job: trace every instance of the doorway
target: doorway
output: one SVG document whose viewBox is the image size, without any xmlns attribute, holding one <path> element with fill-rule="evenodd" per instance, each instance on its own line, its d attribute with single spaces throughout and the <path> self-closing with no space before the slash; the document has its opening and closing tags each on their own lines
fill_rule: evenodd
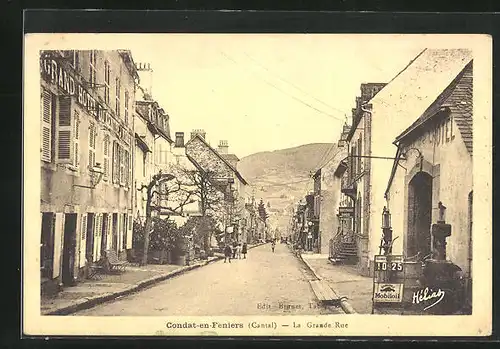
<svg viewBox="0 0 500 349">
<path fill-rule="evenodd" d="M 407 238 L 406 251 L 408 258 L 419 254 L 421 258 L 431 253 L 431 234 L 430 230 L 432 221 L 432 177 L 428 174 L 424 172 L 420 172 L 409 182 L 408 193 L 408 217 Z"/>
<path fill-rule="evenodd" d="M 76 242 L 77 214 L 72 213 L 70 214 L 65 214 L 64 233 L 63 248 L 62 271 L 62 279 L 63 285 L 68 286 L 74 284 L 74 266 L 75 262 Z"/>
<path fill-rule="evenodd" d="M 92 262 L 93 262 L 94 240 L 94 213 L 88 213 L 87 218 L 87 222 L 86 243 L 86 257 L 87 261 Z"/>
<path fill-rule="evenodd" d="M 101 256 L 105 256 L 105 252 L 107 249 L 107 244 L 108 236 L 107 231 L 108 233 L 108 214 L 106 213 L 104 213 L 102 217 L 103 221 L 102 225 L 101 238 L 101 247 L 100 245 L 101 252 Z"/>
<path fill-rule="evenodd" d="M 55 215 L 53 212 L 42 213 L 41 241 L 40 244 L 40 263 L 41 279 L 51 279 L 53 274 L 54 241 Z"/>
<path fill-rule="evenodd" d="M 118 215 L 117 213 L 113 213 L 112 220 L 113 220 L 112 229 L 112 249 L 115 251 L 119 250 L 118 249 Z"/>
</svg>

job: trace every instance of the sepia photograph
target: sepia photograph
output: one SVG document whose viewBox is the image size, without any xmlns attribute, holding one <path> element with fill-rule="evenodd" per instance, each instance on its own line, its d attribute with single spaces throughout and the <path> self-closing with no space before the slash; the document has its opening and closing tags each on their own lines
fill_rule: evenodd
<svg viewBox="0 0 500 349">
<path fill-rule="evenodd" d="M 25 80 L 24 141 L 25 191 L 24 270 L 24 321 L 31 321 L 31 333 L 58 334 L 277 335 L 302 334 L 329 335 L 377 335 L 387 330 L 387 323 L 403 326 L 408 317 L 420 323 L 419 335 L 440 332 L 431 321 L 450 327 L 445 333 L 461 332 L 460 324 L 478 334 L 487 330 L 491 309 L 491 218 L 481 219 L 491 209 L 487 182 L 491 171 L 491 141 L 486 136 L 491 133 L 491 40 L 481 35 L 227 34 L 34 34 L 25 37 Z"/>
</svg>

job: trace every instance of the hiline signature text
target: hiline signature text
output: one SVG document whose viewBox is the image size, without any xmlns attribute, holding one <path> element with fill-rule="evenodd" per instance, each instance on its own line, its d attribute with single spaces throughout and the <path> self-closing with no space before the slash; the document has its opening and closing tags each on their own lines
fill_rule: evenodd
<svg viewBox="0 0 500 349">
<path fill-rule="evenodd" d="M 442 301 L 445 295 L 445 291 L 443 291 L 439 288 L 436 292 L 432 290 L 427 287 L 426 288 L 413 293 L 413 298 L 412 303 L 414 304 L 418 304 L 425 301 L 435 299 L 437 300 L 433 303 L 424 308 L 424 310 L 426 310 L 434 306 Z"/>
</svg>

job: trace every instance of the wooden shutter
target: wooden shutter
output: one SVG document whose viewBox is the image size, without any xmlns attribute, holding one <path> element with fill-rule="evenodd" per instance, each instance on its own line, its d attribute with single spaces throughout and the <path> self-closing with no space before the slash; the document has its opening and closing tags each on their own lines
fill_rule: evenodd
<svg viewBox="0 0 500 349">
<path fill-rule="evenodd" d="M 80 239 L 79 260 L 79 265 L 80 267 L 84 267 L 86 263 L 86 243 L 87 221 L 87 215 L 88 214 L 84 213 L 81 215 L 80 226 Z"/>
<path fill-rule="evenodd" d="M 43 88 L 41 99 L 42 104 L 41 113 L 41 117 L 42 121 L 41 126 L 41 159 L 47 162 L 51 162 L 52 158 L 52 113 L 53 115 L 52 93 L 44 89 Z"/>
<path fill-rule="evenodd" d="M 108 213 L 108 217 L 107 232 L 107 241 L 106 250 L 107 250 L 111 249 L 112 245 L 112 227 L 113 221 L 112 219 L 113 215 L 112 213 Z"/>
<path fill-rule="evenodd" d="M 76 110 L 74 115 L 73 134 L 73 156 L 72 158 L 74 167 L 78 167 L 80 163 L 80 157 L 79 159 L 80 153 L 79 141 L 80 129 L 79 131 L 80 125 L 80 121 L 79 114 Z"/>
<path fill-rule="evenodd" d="M 125 182 L 125 159 L 126 153 L 125 155 L 125 150 L 120 144 L 119 149 L 119 172 L 120 174 L 119 181 L 122 186 Z"/>
<path fill-rule="evenodd" d="M 109 175 L 109 153 L 110 151 L 109 146 L 110 140 L 109 142 L 110 137 L 107 133 L 104 137 L 103 144 L 103 169 L 104 173 L 103 177 L 106 181 L 107 180 Z"/>
<path fill-rule="evenodd" d="M 100 247 L 102 236 L 102 220 L 103 218 L 102 213 L 95 213 L 94 235 L 93 257 L 94 261 L 98 261 L 100 258 Z"/>
<path fill-rule="evenodd" d="M 73 141 L 72 137 L 71 116 L 71 97 L 65 96 L 60 96 L 59 99 L 58 127 L 58 145 L 57 149 L 58 153 L 58 161 L 61 163 L 65 163 L 72 164 L 72 145 Z"/>
<path fill-rule="evenodd" d="M 54 245 L 54 249 L 53 254 L 54 252 L 53 265 L 53 273 L 52 277 L 57 278 L 60 274 L 61 265 L 62 245 L 64 233 L 64 213 L 55 213 L 55 222 Z"/>
<path fill-rule="evenodd" d="M 113 143 L 113 152 L 112 156 L 113 168 L 112 175 L 113 183 L 118 183 L 119 181 L 119 149 L 118 144 L 115 140 Z"/>
<path fill-rule="evenodd" d="M 132 243 L 133 225 L 133 217 L 130 213 L 128 216 L 128 227 L 127 232 L 128 230 L 127 237 L 126 248 L 129 249 L 133 248 L 132 247 Z"/>
<path fill-rule="evenodd" d="M 95 150 L 96 130 L 96 126 L 92 121 L 89 125 L 89 137 L 88 141 L 89 151 L 89 158 L 88 165 L 89 169 L 92 169 L 95 165 Z"/>
</svg>

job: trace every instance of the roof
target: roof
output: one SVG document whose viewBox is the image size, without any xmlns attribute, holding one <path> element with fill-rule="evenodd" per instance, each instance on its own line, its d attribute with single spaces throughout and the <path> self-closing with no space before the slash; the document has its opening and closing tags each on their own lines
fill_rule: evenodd
<svg viewBox="0 0 500 349">
<path fill-rule="evenodd" d="M 225 160 L 230 161 L 236 161 L 236 162 L 240 160 L 235 154 L 220 154 Z"/>
<path fill-rule="evenodd" d="M 368 102 L 373 108 L 375 114 L 380 113 L 381 115 L 397 115 L 397 119 L 408 120 L 415 120 L 421 117 L 472 59 L 472 51 L 465 49 L 426 49 L 421 53 L 415 59 L 386 86 Z M 402 130 L 398 130 L 391 128 L 395 131 L 395 135 L 400 134 Z"/>
<path fill-rule="evenodd" d="M 454 120 L 459 130 L 469 153 L 472 155 L 472 143 L 473 93 L 473 75 L 472 77 L 473 64 L 472 59 L 449 85 L 436 99 L 419 118 L 396 138 L 396 142 L 400 142 L 415 131 L 418 128 L 426 123 L 440 112 L 442 108 L 448 109 L 453 115 Z"/>
<path fill-rule="evenodd" d="M 195 136 L 186 143 L 186 145 L 191 142 L 195 139 L 197 138 L 209 149 L 221 159 L 224 164 L 228 166 L 235 174 L 240 181 L 245 185 L 249 184 L 247 182 L 235 167 L 230 164 L 227 160 L 222 157 L 220 153 L 210 146 L 206 140 L 198 134 Z M 188 158 L 192 159 L 188 156 Z"/>
</svg>

